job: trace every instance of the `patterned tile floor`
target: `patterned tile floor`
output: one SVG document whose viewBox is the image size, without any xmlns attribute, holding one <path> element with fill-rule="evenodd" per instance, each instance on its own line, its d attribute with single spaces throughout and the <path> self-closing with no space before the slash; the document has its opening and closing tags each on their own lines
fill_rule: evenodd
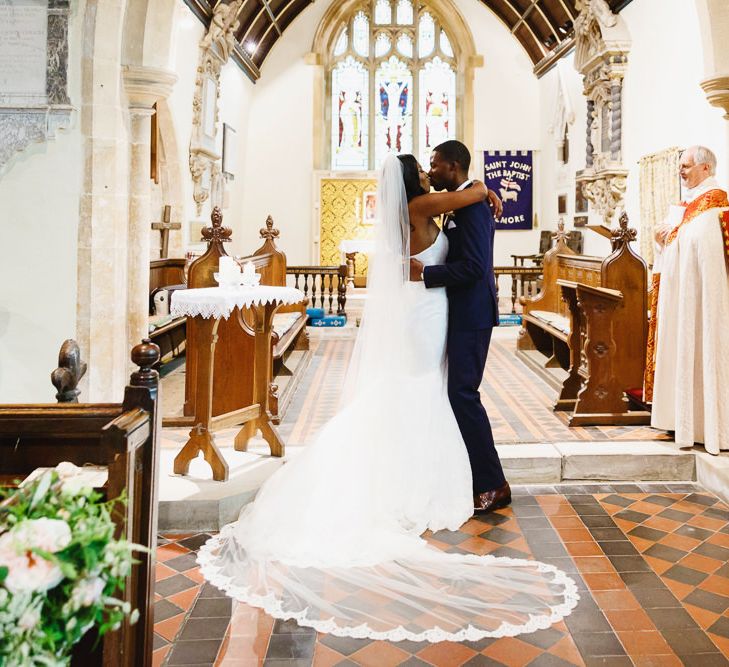
<svg viewBox="0 0 729 667">
<path fill-rule="evenodd" d="M 430 542 L 443 550 L 531 558 L 550 562 L 567 571 L 577 580 L 582 600 L 570 617 L 548 629 L 515 638 L 485 639 L 477 642 L 428 644 L 341 639 L 270 618 L 255 609 L 233 602 L 203 581 L 195 562 L 195 552 L 208 536 L 204 534 L 159 536 L 155 613 L 155 665 L 298 666 L 460 666 L 554 667 L 591 665 L 655 667 L 729 665 L 729 508 L 694 484 L 640 484 L 516 487 L 512 507 L 468 522 L 457 532 L 444 531 L 428 536 Z"/>
</svg>

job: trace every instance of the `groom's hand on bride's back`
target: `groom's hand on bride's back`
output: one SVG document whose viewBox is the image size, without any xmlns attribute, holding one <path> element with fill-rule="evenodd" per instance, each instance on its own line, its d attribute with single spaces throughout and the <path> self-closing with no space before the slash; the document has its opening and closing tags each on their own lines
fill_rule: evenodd
<svg viewBox="0 0 729 667">
<path fill-rule="evenodd" d="M 424 268 L 423 263 L 416 259 L 412 258 L 410 260 L 410 281 L 414 281 L 418 282 L 423 280 L 423 270 Z"/>
</svg>

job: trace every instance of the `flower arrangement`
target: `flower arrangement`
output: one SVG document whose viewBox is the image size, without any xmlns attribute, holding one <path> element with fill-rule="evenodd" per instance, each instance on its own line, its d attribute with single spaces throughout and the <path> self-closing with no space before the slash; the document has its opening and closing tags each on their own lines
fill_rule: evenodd
<svg viewBox="0 0 729 667">
<path fill-rule="evenodd" d="M 101 493 L 94 492 L 73 464 L 61 464 L 54 470 L 45 472 L 37 479 L 16 489 L 0 491 L 0 563 L 0 667 L 19 667 L 29 665 L 60 666 L 69 664 L 73 646 L 93 627 L 99 636 L 119 628 L 126 615 L 135 623 L 139 613 L 114 595 L 122 589 L 133 564 L 132 551 L 142 548 L 114 537 L 115 526 L 111 517 L 113 501 L 103 501 Z"/>
</svg>

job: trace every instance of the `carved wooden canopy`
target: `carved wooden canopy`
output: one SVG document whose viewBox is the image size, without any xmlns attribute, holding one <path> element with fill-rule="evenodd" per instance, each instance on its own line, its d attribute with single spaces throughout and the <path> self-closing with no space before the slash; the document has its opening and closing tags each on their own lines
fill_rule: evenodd
<svg viewBox="0 0 729 667">
<path fill-rule="evenodd" d="M 535 73 L 539 76 L 544 72 L 567 50 L 572 47 L 574 39 L 573 25 L 578 12 L 579 0 L 481 0 L 508 28 L 525 49 L 534 64 Z M 253 81 L 260 77 L 260 68 L 271 49 L 288 25 L 309 5 L 316 0 L 243 0 L 238 13 L 239 28 L 236 33 L 237 45 L 232 57 Z M 204 25 L 209 26 L 215 6 L 228 0 L 184 0 Z M 617 13 L 632 0 L 608 0 L 609 7 Z"/>
</svg>

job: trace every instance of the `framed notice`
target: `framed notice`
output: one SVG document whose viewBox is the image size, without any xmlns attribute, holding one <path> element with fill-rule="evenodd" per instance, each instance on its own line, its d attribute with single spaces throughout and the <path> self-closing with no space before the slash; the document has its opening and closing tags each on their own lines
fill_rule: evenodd
<svg viewBox="0 0 729 667">
<path fill-rule="evenodd" d="M 499 195 L 503 203 L 503 214 L 496 222 L 496 230 L 528 230 L 533 228 L 533 151 L 484 151 L 484 184 Z"/>
<path fill-rule="evenodd" d="M 376 221 L 376 192 L 372 191 L 365 191 L 362 195 L 362 225 L 373 225 Z"/>
</svg>

